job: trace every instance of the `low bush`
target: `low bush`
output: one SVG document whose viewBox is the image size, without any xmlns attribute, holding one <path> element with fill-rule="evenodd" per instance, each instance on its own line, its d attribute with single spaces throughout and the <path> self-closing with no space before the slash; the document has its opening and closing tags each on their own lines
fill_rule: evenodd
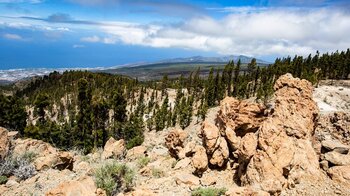
<svg viewBox="0 0 350 196">
<path fill-rule="evenodd" d="M 8 180 L 9 179 L 5 176 L 0 176 L 0 185 L 3 184 L 5 184 Z"/>
<path fill-rule="evenodd" d="M 143 168 L 144 167 L 150 162 L 150 158 L 148 157 L 142 157 L 138 159 L 137 163 L 139 168 Z"/>
<path fill-rule="evenodd" d="M 157 168 L 152 168 L 151 173 L 152 171 L 152 176 L 158 178 L 163 177 L 164 176 L 164 172 L 161 170 Z"/>
<path fill-rule="evenodd" d="M 102 189 L 106 191 L 107 195 L 114 195 L 120 193 L 118 192 L 126 191 L 130 190 L 133 185 L 134 175 L 135 177 L 135 172 L 124 164 L 120 164 L 115 162 L 110 162 L 104 164 L 100 167 L 95 170 L 94 174 L 95 180 L 97 187 Z"/>
<path fill-rule="evenodd" d="M 22 180 L 28 179 L 36 174 L 36 172 L 35 168 L 32 163 L 36 155 L 35 153 L 31 152 L 27 152 L 19 156 L 14 156 L 12 155 L 5 158 L 0 164 L 0 176 L 3 176 L 8 177 L 12 175 L 13 175 Z"/>
<path fill-rule="evenodd" d="M 215 188 L 209 187 L 205 188 L 201 187 L 196 189 L 191 193 L 191 196 L 219 196 L 224 195 L 227 190 L 226 188 Z"/>
</svg>

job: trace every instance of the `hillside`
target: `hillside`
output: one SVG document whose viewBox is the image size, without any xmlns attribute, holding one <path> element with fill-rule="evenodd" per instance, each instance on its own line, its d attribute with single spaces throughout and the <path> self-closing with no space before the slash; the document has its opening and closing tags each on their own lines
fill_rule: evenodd
<svg viewBox="0 0 350 196">
<path fill-rule="evenodd" d="M 200 72 L 201 76 L 207 76 L 211 68 L 223 70 L 226 64 L 232 61 L 237 64 L 239 60 L 242 65 L 241 70 L 245 70 L 248 63 L 254 58 L 241 55 L 237 56 L 231 55 L 232 56 L 216 57 L 208 57 L 196 56 L 185 58 L 180 58 L 170 59 L 152 63 L 147 63 L 123 66 L 116 68 L 112 69 L 100 70 L 101 72 L 106 73 L 118 74 L 130 76 L 134 78 L 138 78 L 140 80 L 150 80 L 161 79 L 164 75 L 168 75 L 169 78 L 175 78 L 184 75 L 188 76 L 192 72 L 198 68 L 200 68 Z M 262 60 L 256 59 L 256 62 L 258 65 L 263 67 L 269 65 L 269 63 Z"/>
<path fill-rule="evenodd" d="M 76 150 L 68 151 L 60 151 L 48 144 L 39 140 L 16 138 L 15 133 L 0 129 L 3 149 L 13 149 L 9 157 L 16 155 L 22 157 L 29 152 L 33 154 L 26 167 L 31 168 L 9 177 L 5 185 L 0 185 L 0 191 L 6 195 L 30 194 L 39 195 L 113 195 L 200 195 L 204 194 L 215 195 L 349 195 L 350 182 L 347 176 L 350 144 L 345 134 L 350 126 L 350 114 L 337 111 L 333 113 L 319 113 L 318 108 L 312 97 L 319 98 L 312 92 L 321 92 L 326 86 L 321 86 L 313 91 L 312 83 L 294 78 L 289 75 L 285 75 L 276 81 L 274 97 L 270 103 L 274 108 L 266 108 L 264 105 L 247 100 L 240 101 L 228 96 L 218 106 L 208 110 L 207 119 L 202 123 L 193 122 L 182 131 L 179 126 L 168 128 L 160 132 L 154 130 L 145 132 L 145 139 L 142 145 L 126 150 L 124 140 L 115 140 L 110 138 L 104 147 L 86 155 Z M 18 174 L 29 175 L 28 179 L 19 179 Z M 347 107 L 338 110 L 348 111 Z M 345 91 L 350 89 L 343 86 Z M 113 176 L 114 171 L 117 175 Z"/>
</svg>

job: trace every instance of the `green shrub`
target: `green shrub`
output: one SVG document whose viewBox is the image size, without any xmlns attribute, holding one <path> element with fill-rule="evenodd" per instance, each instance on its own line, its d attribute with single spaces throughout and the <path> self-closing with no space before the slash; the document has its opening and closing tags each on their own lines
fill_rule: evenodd
<svg viewBox="0 0 350 196">
<path fill-rule="evenodd" d="M 95 170 L 94 174 L 95 180 L 97 187 L 102 189 L 106 191 L 107 195 L 114 195 L 124 190 L 128 190 L 133 186 L 133 182 L 135 174 L 135 172 L 124 164 L 120 164 L 115 162 L 111 162 L 103 165 Z"/>
<path fill-rule="evenodd" d="M 5 184 L 8 180 L 9 179 L 5 176 L 0 176 L 0 185 L 3 184 Z"/>
<path fill-rule="evenodd" d="M 152 168 L 151 173 L 152 171 L 152 176 L 158 178 L 162 177 L 163 175 L 164 177 L 164 172 L 161 170 L 156 168 Z"/>
<path fill-rule="evenodd" d="M 191 193 L 191 196 L 217 196 L 224 195 L 227 190 L 226 188 L 214 188 L 210 187 L 206 188 L 201 187 L 196 189 Z"/>
<path fill-rule="evenodd" d="M 139 135 L 133 138 L 127 142 L 126 147 L 128 149 L 130 149 L 136 146 L 140 146 L 143 142 L 144 141 L 144 137 L 143 135 Z"/>
<path fill-rule="evenodd" d="M 142 157 L 138 159 L 137 163 L 139 167 L 139 168 L 143 168 L 144 167 L 150 162 L 150 158 L 148 157 Z"/>
</svg>

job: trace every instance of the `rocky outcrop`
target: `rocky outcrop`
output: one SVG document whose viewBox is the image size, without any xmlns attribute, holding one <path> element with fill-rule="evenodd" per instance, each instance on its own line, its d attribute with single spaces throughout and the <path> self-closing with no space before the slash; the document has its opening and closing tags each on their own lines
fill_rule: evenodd
<svg viewBox="0 0 350 196">
<path fill-rule="evenodd" d="M 35 169 L 39 171 L 44 169 L 55 168 L 60 170 L 67 169 L 72 170 L 73 168 L 74 159 L 72 154 L 68 152 L 61 152 L 56 149 L 49 144 L 40 140 L 32 139 L 17 139 L 12 142 L 13 150 L 13 155 L 16 156 L 22 155 L 23 153 L 28 152 L 34 153 L 35 157 L 34 162 Z"/>
<path fill-rule="evenodd" d="M 165 146 L 168 148 L 169 152 L 169 153 L 172 157 L 177 158 L 179 157 L 179 153 L 184 147 L 184 142 L 187 136 L 187 133 L 182 130 L 173 130 L 166 136 L 165 141 Z"/>
<path fill-rule="evenodd" d="M 106 159 L 111 158 L 118 158 L 124 155 L 124 153 L 126 150 L 125 145 L 125 141 L 122 139 L 116 141 L 112 136 L 106 143 L 104 147 L 103 153 L 102 154 L 102 158 Z"/>
<path fill-rule="evenodd" d="M 7 129 L 6 129 L 2 127 L 0 127 L 0 160 L 4 159 L 6 155 L 7 155 L 9 150 L 10 144 L 8 137 L 8 133 Z"/>
<path fill-rule="evenodd" d="M 318 110 L 316 104 L 312 99 L 312 86 L 309 81 L 293 78 L 289 73 L 280 77 L 276 82 L 274 87 L 275 91 L 275 105 L 273 114 L 263 122 L 258 131 L 258 147 L 256 152 L 252 157 L 247 166 L 246 171 L 240 178 L 242 185 L 251 185 L 260 186 L 262 190 L 267 191 L 272 194 L 279 193 L 282 189 L 291 184 L 298 183 L 299 178 L 305 175 L 321 176 L 319 169 L 318 157 L 313 149 L 311 142 L 311 137 L 313 133 Z"/>
<path fill-rule="evenodd" d="M 234 98 L 225 98 L 221 103 L 216 122 L 216 126 L 207 122 L 203 122 L 201 131 L 202 143 L 206 151 L 210 165 L 223 167 L 228 160 L 231 152 L 233 158 L 232 162 L 238 163 L 238 168 L 236 172 L 236 180 L 240 185 L 256 187 L 271 194 L 278 194 L 285 188 L 299 182 L 301 177 L 308 175 L 321 176 L 321 172 L 319 169 L 318 157 L 312 145 L 312 137 L 318 115 L 318 109 L 316 104 L 312 99 L 312 92 L 313 88 L 310 82 L 294 78 L 289 74 L 281 76 L 276 82 L 275 85 L 274 103 L 268 108 L 260 104 L 247 101 L 240 101 Z"/>
</svg>

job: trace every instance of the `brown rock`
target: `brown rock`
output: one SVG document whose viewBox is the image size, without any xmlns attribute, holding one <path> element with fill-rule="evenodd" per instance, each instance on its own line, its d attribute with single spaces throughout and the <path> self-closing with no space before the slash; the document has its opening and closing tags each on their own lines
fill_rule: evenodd
<svg viewBox="0 0 350 196">
<path fill-rule="evenodd" d="M 191 160 L 192 159 L 185 157 L 187 158 L 182 159 L 176 163 L 175 167 L 174 168 L 175 170 L 178 169 L 186 168 L 189 164 L 190 166 Z"/>
<path fill-rule="evenodd" d="M 260 104 L 251 102 L 247 100 L 240 101 L 232 97 L 227 97 L 220 103 L 220 110 L 218 115 L 218 119 L 223 129 L 224 130 L 228 128 L 236 133 L 237 136 L 243 136 L 249 132 L 253 132 L 257 131 L 260 126 L 261 122 L 265 119 L 264 116 L 265 107 Z"/>
<path fill-rule="evenodd" d="M 152 191 L 148 189 L 137 189 L 129 193 L 126 193 L 125 196 L 155 196 L 156 194 Z"/>
<path fill-rule="evenodd" d="M 9 133 L 8 131 L 8 136 L 9 140 L 12 140 L 17 139 L 19 134 L 18 131 L 10 131 Z"/>
<path fill-rule="evenodd" d="M 206 121 L 202 122 L 201 135 L 203 141 L 203 145 L 209 155 L 213 154 L 214 152 L 218 147 L 220 135 L 219 129 L 214 125 Z"/>
<path fill-rule="evenodd" d="M 228 146 L 226 141 L 223 137 L 219 137 L 218 144 L 219 142 L 218 148 L 216 148 L 216 149 L 210 158 L 209 163 L 210 161 L 210 164 L 220 167 L 226 166 L 225 165 L 228 159 L 229 155 L 229 151 Z"/>
<path fill-rule="evenodd" d="M 103 153 L 102 154 L 102 158 L 107 159 L 112 157 L 117 158 L 122 157 L 126 149 L 125 146 L 125 141 L 122 139 L 116 141 L 112 136 L 106 143 L 104 147 Z"/>
<path fill-rule="evenodd" d="M 54 168 L 61 170 L 67 169 L 72 170 L 73 170 L 74 159 L 72 154 L 68 152 L 60 152 L 58 156 L 58 160 L 56 164 L 55 162 Z"/>
<path fill-rule="evenodd" d="M 208 164 L 208 159 L 205 148 L 199 145 L 194 148 L 195 153 L 193 157 L 192 158 L 192 166 L 193 166 L 195 170 L 194 173 L 198 175 L 200 175 L 205 171 L 207 170 Z"/>
<path fill-rule="evenodd" d="M 350 166 L 348 165 L 346 166 L 335 166 L 331 168 L 327 171 L 328 174 L 332 179 L 333 180 L 340 182 L 350 182 Z"/>
<path fill-rule="evenodd" d="M 202 177 L 200 180 L 202 186 L 210 186 L 216 184 L 216 177 L 215 177 L 212 175 L 208 174 L 203 176 Z"/>
<path fill-rule="evenodd" d="M 185 146 L 179 153 L 178 155 L 180 159 L 184 159 L 183 158 L 192 156 L 195 152 L 196 143 L 192 141 L 190 142 L 188 142 Z"/>
<path fill-rule="evenodd" d="M 139 158 L 145 156 L 145 154 L 147 150 L 148 149 L 144 146 L 138 146 L 134 147 L 132 149 L 128 150 L 126 157 L 126 158 L 130 160 L 134 160 Z"/>
<path fill-rule="evenodd" d="M 184 173 L 180 173 L 175 176 L 175 180 L 177 184 L 183 184 L 191 186 L 195 185 L 199 185 L 200 184 L 199 179 L 199 178 L 191 174 Z"/>
<path fill-rule="evenodd" d="M 337 140 L 334 140 L 328 139 L 321 142 L 322 147 L 323 147 L 328 150 L 330 151 L 334 151 L 338 152 L 342 154 L 347 154 L 349 151 L 350 147 L 346 145 L 343 144 Z"/>
<path fill-rule="evenodd" d="M 289 183 L 297 183 L 302 176 L 306 175 L 323 176 L 320 172 L 318 158 L 311 144 L 311 138 L 315 126 L 315 122 L 318 112 L 316 104 L 312 99 L 312 86 L 310 82 L 294 78 L 289 74 L 281 76 L 276 82 L 275 87 L 275 105 L 273 114 L 263 122 L 258 131 L 258 146 L 259 150 L 252 157 L 247 166 L 246 171 L 240 178 L 242 185 L 253 185 L 260 186 L 262 190 L 266 191 L 272 194 L 279 193 Z"/>
<path fill-rule="evenodd" d="M 52 189 L 45 194 L 47 196 L 93 196 L 97 195 L 97 189 L 93 180 L 92 177 L 85 176 L 77 180 L 73 180 L 64 182 L 58 185 L 56 188 Z"/>
<path fill-rule="evenodd" d="M 237 153 L 239 157 L 240 160 L 244 162 L 249 161 L 252 156 L 256 153 L 257 143 L 258 143 L 256 134 L 254 133 L 247 133 L 241 140 L 239 148 Z"/>
<path fill-rule="evenodd" d="M 329 152 L 325 154 L 325 159 L 334 165 L 339 166 L 341 166 L 350 165 L 350 155 L 347 155 L 341 154 L 335 151 L 331 151 L 333 152 Z"/>
<path fill-rule="evenodd" d="M 27 138 L 29 139 L 19 139 L 13 140 L 12 145 L 14 146 L 13 153 L 14 156 L 19 156 L 26 152 L 32 152 L 36 154 L 35 159 L 33 163 L 35 167 L 38 171 L 51 168 L 56 168 L 61 170 L 66 169 L 72 170 L 73 168 L 74 159 L 72 154 L 68 152 L 61 152 L 56 149 L 49 144 L 40 140 L 38 140 Z"/>
<path fill-rule="evenodd" d="M 268 196 L 271 195 L 267 192 L 260 190 L 256 190 L 252 188 L 248 187 L 234 187 L 236 188 L 231 188 L 227 191 L 226 191 L 225 195 L 228 196 Z"/>
<path fill-rule="evenodd" d="M 184 146 L 184 142 L 187 136 L 187 133 L 182 130 L 173 130 L 166 136 L 165 141 L 165 146 L 168 148 L 170 155 L 174 157 L 174 158 L 178 158 L 178 155 Z"/>
<path fill-rule="evenodd" d="M 241 137 L 236 136 L 236 135 L 235 131 L 230 128 L 231 127 L 226 127 L 225 132 L 225 136 L 228 143 L 230 147 L 233 151 L 235 151 L 239 148 L 241 140 Z"/>
<path fill-rule="evenodd" d="M 6 155 L 7 155 L 9 150 L 10 144 L 8 137 L 8 133 L 7 129 L 6 129 L 2 127 L 0 127 L 0 160 L 4 159 Z"/>
</svg>

